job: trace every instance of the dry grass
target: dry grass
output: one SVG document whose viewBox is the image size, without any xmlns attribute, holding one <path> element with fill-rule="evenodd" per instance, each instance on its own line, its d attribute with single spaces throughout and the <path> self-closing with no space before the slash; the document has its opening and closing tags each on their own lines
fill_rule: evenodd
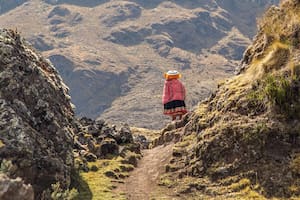
<svg viewBox="0 0 300 200">
<path fill-rule="evenodd" d="M 161 135 L 161 131 L 159 130 L 152 130 L 144 128 L 132 127 L 130 127 L 130 129 L 133 135 L 142 135 L 146 137 L 147 138 L 152 141 L 153 140 L 157 138 Z"/>
<path fill-rule="evenodd" d="M 0 148 L 4 147 L 5 145 L 1 139 L 0 142 Z"/>
<path fill-rule="evenodd" d="M 300 173 L 300 153 L 299 153 L 297 154 L 296 154 L 294 158 L 291 162 L 291 168 L 294 174 L 295 173 L 299 175 Z"/>
</svg>

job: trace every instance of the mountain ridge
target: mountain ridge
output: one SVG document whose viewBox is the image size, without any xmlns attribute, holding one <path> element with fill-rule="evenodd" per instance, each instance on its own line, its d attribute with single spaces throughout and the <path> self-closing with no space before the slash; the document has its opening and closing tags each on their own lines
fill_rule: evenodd
<svg viewBox="0 0 300 200">
<path fill-rule="evenodd" d="M 82 6 L 83 1 L 46 1 L 28 1 L 22 5 L 2 15 L 0 26 L 19 27 L 27 39 L 57 66 L 65 82 L 69 85 L 72 98 L 77 108 L 76 113 L 80 116 L 99 117 L 116 122 L 121 121 L 136 126 L 159 129 L 163 126 L 154 119 L 159 119 L 165 123 L 169 120 L 161 114 L 160 89 L 163 83 L 162 76 L 163 72 L 173 68 L 182 72 L 185 84 L 189 93 L 187 103 L 190 109 L 200 100 L 208 96 L 217 86 L 216 81 L 232 75 L 235 67 L 242 54 L 242 50 L 251 43 L 249 37 L 244 35 L 246 31 L 233 28 L 233 17 L 237 19 L 244 14 L 238 12 L 240 8 L 258 4 L 258 2 L 233 2 L 232 7 L 224 3 L 223 7 L 236 8 L 234 15 L 219 6 L 223 2 L 213 1 L 188 1 L 184 3 L 179 1 L 171 1 L 165 2 L 160 0 L 151 3 L 143 1 L 97 1 L 97 5 L 86 7 Z M 277 2 L 271 1 L 264 1 L 259 3 L 260 7 L 255 7 L 254 12 L 260 12 L 264 9 L 260 6 L 266 6 Z M 108 84 L 101 80 L 103 72 Z M 216 25 L 211 26 L 204 21 L 208 20 Z M 251 22 L 255 16 L 251 14 L 248 18 Z M 214 44 L 211 51 L 206 48 Z M 138 99 L 142 104 L 133 103 Z M 144 120 L 141 124 L 136 118 Z M 248 27 L 256 28 L 254 24 Z M 145 88 L 143 83 L 149 84 Z M 142 97 L 141 92 L 147 94 Z M 129 107 L 126 102 L 131 102 Z"/>
</svg>

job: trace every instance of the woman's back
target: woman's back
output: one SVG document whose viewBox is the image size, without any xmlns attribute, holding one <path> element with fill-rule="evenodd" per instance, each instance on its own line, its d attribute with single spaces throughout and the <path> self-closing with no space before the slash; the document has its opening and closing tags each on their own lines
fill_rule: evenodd
<svg viewBox="0 0 300 200">
<path fill-rule="evenodd" d="M 185 89 L 182 83 L 177 79 L 169 79 L 171 80 L 166 80 L 165 82 L 163 96 L 163 102 L 164 104 L 171 101 L 176 100 L 185 100 Z"/>
</svg>

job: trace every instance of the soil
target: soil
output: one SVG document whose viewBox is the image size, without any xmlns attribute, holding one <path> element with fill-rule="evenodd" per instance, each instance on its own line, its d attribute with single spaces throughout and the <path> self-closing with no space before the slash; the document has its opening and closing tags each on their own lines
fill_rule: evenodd
<svg viewBox="0 0 300 200">
<path fill-rule="evenodd" d="M 138 166 L 130 175 L 125 181 L 124 183 L 117 188 L 118 192 L 125 193 L 128 200 L 161 200 L 166 199 L 171 200 L 175 200 L 179 199 L 172 190 L 166 187 L 160 186 L 158 184 L 160 177 L 165 171 L 165 165 L 170 162 L 172 152 L 172 148 L 174 144 L 170 144 L 163 146 L 159 146 L 152 149 L 144 150 L 142 159 L 139 161 Z"/>
</svg>

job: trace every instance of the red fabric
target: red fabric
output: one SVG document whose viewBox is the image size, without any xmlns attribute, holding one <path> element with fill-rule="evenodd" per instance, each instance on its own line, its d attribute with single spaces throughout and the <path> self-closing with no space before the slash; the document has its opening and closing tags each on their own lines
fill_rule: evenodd
<svg viewBox="0 0 300 200">
<path fill-rule="evenodd" d="M 185 88 L 181 82 L 177 79 L 172 79 L 170 80 L 166 80 L 164 84 L 163 94 L 162 99 L 162 103 L 165 104 L 171 101 L 176 100 L 185 100 Z"/>
<path fill-rule="evenodd" d="M 164 110 L 164 114 L 167 115 L 174 116 L 179 115 L 183 115 L 188 112 L 187 111 L 185 108 L 186 107 L 180 107 L 176 108 L 167 110 Z"/>
</svg>

